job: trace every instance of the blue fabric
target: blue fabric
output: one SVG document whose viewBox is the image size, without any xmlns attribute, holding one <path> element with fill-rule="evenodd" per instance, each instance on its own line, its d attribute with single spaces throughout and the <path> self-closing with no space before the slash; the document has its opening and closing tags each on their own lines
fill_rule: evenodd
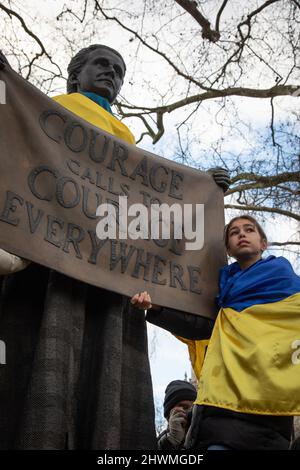
<svg viewBox="0 0 300 470">
<path fill-rule="evenodd" d="M 81 91 L 80 93 L 93 101 L 111 114 L 113 115 L 110 105 L 107 99 L 100 96 L 93 92 Z"/>
<path fill-rule="evenodd" d="M 270 303 L 279 301 L 299 292 L 300 292 L 300 277 L 294 272 L 292 267 L 288 260 L 283 257 L 270 256 L 265 259 L 261 259 L 247 269 L 242 270 L 237 262 L 222 268 L 220 272 L 220 278 L 219 282 L 220 292 L 217 298 L 217 303 L 219 307 L 230 307 L 239 312 L 252 305 Z"/>
</svg>

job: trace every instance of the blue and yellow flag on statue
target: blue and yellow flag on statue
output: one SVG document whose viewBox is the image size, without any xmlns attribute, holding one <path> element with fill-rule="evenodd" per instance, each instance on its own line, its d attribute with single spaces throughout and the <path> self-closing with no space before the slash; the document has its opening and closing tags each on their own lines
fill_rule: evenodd
<svg viewBox="0 0 300 470">
<path fill-rule="evenodd" d="M 235 263 L 222 269 L 220 280 L 220 294 L 218 298 L 220 309 L 200 375 L 197 404 L 213 406 L 246 413 L 273 415 L 300 415 L 300 278 L 294 272 L 289 262 L 283 257 L 270 256 L 259 261 L 244 271 Z"/>
<path fill-rule="evenodd" d="M 103 103 L 98 103 L 93 100 L 92 93 L 87 93 L 83 94 L 79 93 L 73 93 L 69 94 L 64 94 L 53 97 L 54 100 L 70 111 L 86 120 L 88 122 L 105 131 L 122 139 L 131 144 L 135 144 L 134 136 L 125 124 L 117 119 L 112 115 L 108 104 L 106 104 L 106 109 L 103 108 Z"/>
</svg>

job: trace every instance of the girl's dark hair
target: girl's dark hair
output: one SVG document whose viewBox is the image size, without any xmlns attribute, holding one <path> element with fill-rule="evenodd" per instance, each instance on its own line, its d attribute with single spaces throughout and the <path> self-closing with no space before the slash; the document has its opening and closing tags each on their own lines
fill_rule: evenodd
<svg viewBox="0 0 300 470">
<path fill-rule="evenodd" d="M 107 46 L 99 44 L 95 44 L 85 48 L 81 49 L 71 60 L 69 64 L 67 69 L 68 73 L 67 86 L 67 94 L 72 93 L 77 91 L 76 86 L 72 81 L 73 77 L 78 75 L 87 61 L 89 56 L 89 53 L 97 49 L 105 49 L 111 51 L 120 57 L 122 61 L 124 66 L 124 70 L 126 71 L 126 66 L 124 60 L 119 52 Z"/>
<path fill-rule="evenodd" d="M 224 239 L 226 248 L 228 248 L 229 242 L 229 230 L 235 221 L 239 219 L 244 219 L 248 220 L 256 227 L 259 234 L 260 234 L 261 238 L 267 242 L 267 237 L 262 227 L 261 226 L 254 217 L 247 215 L 242 215 L 234 218 L 225 226 L 224 233 Z"/>
</svg>

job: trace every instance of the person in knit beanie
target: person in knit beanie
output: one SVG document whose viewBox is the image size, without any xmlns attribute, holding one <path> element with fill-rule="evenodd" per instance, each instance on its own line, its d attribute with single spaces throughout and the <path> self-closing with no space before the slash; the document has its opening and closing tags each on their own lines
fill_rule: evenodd
<svg viewBox="0 0 300 470">
<path fill-rule="evenodd" d="M 188 417 L 194 401 L 195 401 L 197 393 L 196 388 L 189 382 L 181 380 L 174 380 L 167 385 L 165 392 L 165 396 L 163 405 L 164 411 L 164 416 L 168 421 L 168 428 L 160 434 L 158 438 L 158 449 L 163 450 L 169 450 L 180 449 L 183 445 L 188 427 L 189 421 Z"/>
</svg>

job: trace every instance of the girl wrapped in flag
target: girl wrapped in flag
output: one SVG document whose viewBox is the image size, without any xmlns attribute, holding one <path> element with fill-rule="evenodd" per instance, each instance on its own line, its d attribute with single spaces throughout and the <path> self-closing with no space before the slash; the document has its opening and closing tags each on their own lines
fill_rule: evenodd
<svg viewBox="0 0 300 470">
<path fill-rule="evenodd" d="M 147 292 L 136 294 L 131 301 L 139 308 L 148 310 L 148 321 L 168 329 L 188 345 L 191 361 L 199 382 L 198 393 L 193 412 L 193 419 L 188 435 L 187 447 L 201 449 L 265 450 L 288 449 L 291 437 L 294 415 L 300 415 L 300 279 L 288 261 L 283 257 L 268 256 L 262 259 L 262 254 L 267 247 L 267 237 L 259 223 L 252 217 L 247 215 L 233 218 L 225 229 L 225 242 L 228 254 L 236 259 L 235 263 L 221 268 L 219 284 L 220 290 L 217 300 L 219 312 L 214 325 L 208 320 L 201 317 L 151 305 L 151 298 Z M 209 338 L 209 330 L 213 328 L 204 360 L 203 340 Z"/>
</svg>

